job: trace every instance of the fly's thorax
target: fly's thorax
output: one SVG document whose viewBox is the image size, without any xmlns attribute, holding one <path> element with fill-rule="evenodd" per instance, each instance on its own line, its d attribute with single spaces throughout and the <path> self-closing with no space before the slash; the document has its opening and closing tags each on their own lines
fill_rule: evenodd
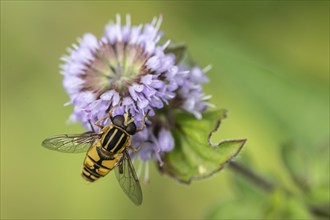
<svg viewBox="0 0 330 220">
<path fill-rule="evenodd" d="M 129 146 L 130 142 L 130 136 L 125 130 L 120 127 L 115 125 L 111 125 L 108 129 L 103 132 L 101 139 L 101 145 L 104 151 L 104 154 L 107 155 L 107 154 L 111 156 L 112 155 L 120 153 L 127 147 Z"/>
</svg>

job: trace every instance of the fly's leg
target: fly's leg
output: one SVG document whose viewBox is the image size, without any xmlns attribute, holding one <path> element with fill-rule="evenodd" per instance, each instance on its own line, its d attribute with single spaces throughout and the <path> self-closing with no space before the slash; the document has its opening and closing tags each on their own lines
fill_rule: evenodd
<svg viewBox="0 0 330 220">
<path fill-rule="evenodd" d="M 94 125 L 102 129 L 104 128 L 104 126 L 99 124 L 99 122 L 104 120 L 105 119 L 109 117 L 107 114 L 106 116 L 98 120 L 94 123 Z"/>
<path fill-rule="evenodd" d="M 98 120 L 94 123 L 95 125 L 96 126 L 102 129 L 104 128 L 104 126 L 99 124 L 100 121 L 102 121 L 110 116 L 110 120 L 112 119 L 113 115 L 113 110 L 121 104 L 121 100 L 119 103 L 111 108 L 109 112 L 109 115 L 107 115 L 102 118 Z"/>
<path fill-rule="evenodd" d="M 142 143 L 136 148 L 130 145 L 127 147 L 130 149 L 135 153 L 139 152 L 143 146 L 144 144 L 144 142 Z"/>
<path fill-rule="evenodd" d="M 145 120 L 150 110 L 148 110 L 146 114 L 144 116 L 142 122 L 142 126 L 135 131 L 137 132 L 142 131 L 144 129 L 145 125 Z"/>
<path fill-rule="evenodd" d="M 109 110 L 109 114 L 110 118 L 113 118 L 113 111 L 116 107 L 120 106 L 122 101 L 121 100 L 118 102 L 119 103 L 114 106 Z"/>
</svg>

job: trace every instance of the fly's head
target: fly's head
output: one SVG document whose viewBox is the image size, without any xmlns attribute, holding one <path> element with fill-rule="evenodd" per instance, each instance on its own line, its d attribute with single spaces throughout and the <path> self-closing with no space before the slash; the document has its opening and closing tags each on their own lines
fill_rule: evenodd
<svg viewBox="0 0 330 220">
<path fill-rule="evenodd" d="M 134 117 L 132 117 L 130 113 L 126 113 L 123 115 L 118 115 L 111 118 L 113 124 L 119 127 L 120 127 L 126 131 L 129 135 L 133 135 L 137 132 L 137 128 L 134 122 Z"/>
</svg>

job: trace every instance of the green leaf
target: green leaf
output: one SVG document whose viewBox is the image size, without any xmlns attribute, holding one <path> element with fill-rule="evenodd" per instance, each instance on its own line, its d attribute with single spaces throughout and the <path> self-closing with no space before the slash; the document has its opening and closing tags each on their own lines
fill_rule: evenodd
<svg viewBox="0 0 330 220">
<path fill-rule="evenodd" d="M 282 159 L 292 178 L 300 188 L 303 193 L 305 202 L 311 212 L 316 216 L 321 218 L 325 217 L 329 218 L 330 214 L 329 209 L 330 200 L 329 195 L 330 194 L 329 189 L 329 143 L 328 140 L 321 144 L 313 146 L 312 148 L 304 148 L 295 144 L 289 144 L 282 146 L 281 151 Z"/>
<path fill-rule="evenodd" d="M 267 212 L 266 210 L 265 214 L 264 219 L 315 219 L 315 218 L 309 211 L 306 207 L 303 201 L 302 201 L 298 198 L 291 195 L 287 193 L 282 190 L 275 190 L 270 196 Z"/>
<path fill-rule="evenodd" d="M 329 179 L 329 144 L 330 143 L 326 142 L 321 144 L 313 146 L 313 148 L 304 148 L 295 144 L 287 144 L 282 146 L 281 151 L 281 156 L 283 161 L 292 177 L 292 178 L 305 194 L 309 196 L 316 192 L 318 188 L 328 188 L 328 193 L 319 193 L 319 196 L 314 196 L 312 200 L 329 201 L 329 184 L 330 184 Z"/>
<path fill-rule="evenodd" d="M 246 139 L 224 140 L 216 144 L 212 144 L 210 140 L 212 136 L 219 128 L 222 120 L 226 117 L 226 110 L 218 110 L 205 113 L 202 120 L 198 120 L 190 114 L 186 113 L 180 112 L 175 115 L 177 125 L 173 132 L 175 142 L 175 146 L 174 150 L 164 155 L 164 165 L 159 169 L 164 173 L 184 183 L 189 183 L 194 179 L 206 178 L 219 171 L 239 153 L 246 141 Z"/>
</svg>

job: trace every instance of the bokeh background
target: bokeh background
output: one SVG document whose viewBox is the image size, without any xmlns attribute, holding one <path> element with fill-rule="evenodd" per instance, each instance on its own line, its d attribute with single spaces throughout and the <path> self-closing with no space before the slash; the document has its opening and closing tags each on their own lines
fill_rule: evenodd
<svg viewBox="0 0 330 220">
<path fill-rule="evenodd" d="M 1 219 L 29 218 L 36 219 L 65 219 L 186 218 L 315 218 L 329 209 L 329 1 L 161 1 L 1 1 Z M 162 29 L 167 37 L 177 42 L 185 42 L 194 60 L 202 67 L 212 63 L 213 68 L 208 74 L 211 80 L 205 88 L 206 92 L 213 95 L 212 101 L 220 108 L 226 108 L 230 115 L 222 125 L 219 138 L 248 138 L 247 144 L 236 161 L 276 186 L 274 191 L 268 193 L 230 169 L 226 169 L 208 179 L 194 182 L 188 186 L 180 184 L 166 176 L 160 175 L 155 167 L 151 165 L 150 184 L 143 185 L 144 201 L 142 207 L 137 207 L 128 200 L 117 183 L 113 174 L 93 184 L 86 184 L 80 175 L 84 154 L 71 155 L 52 152 L 41 147 L 41 141 L 47 136 L 64 133 L 78 133 L 83 131 L 79 124 L 65 125 L 73 107 L 62 107 L 68 98 L 62 87 L 62 78 L 59 72 L 59 59 L 77 38 L 90 31 L 100 37 L 107 22 L 115 17 L 115 13 L 131 14 L 133 24 L 148 22 L 155 16 L 163 15 Z M 294 149 L 290 153 L 282 155 L 286 149 Z"/>
</svg>

